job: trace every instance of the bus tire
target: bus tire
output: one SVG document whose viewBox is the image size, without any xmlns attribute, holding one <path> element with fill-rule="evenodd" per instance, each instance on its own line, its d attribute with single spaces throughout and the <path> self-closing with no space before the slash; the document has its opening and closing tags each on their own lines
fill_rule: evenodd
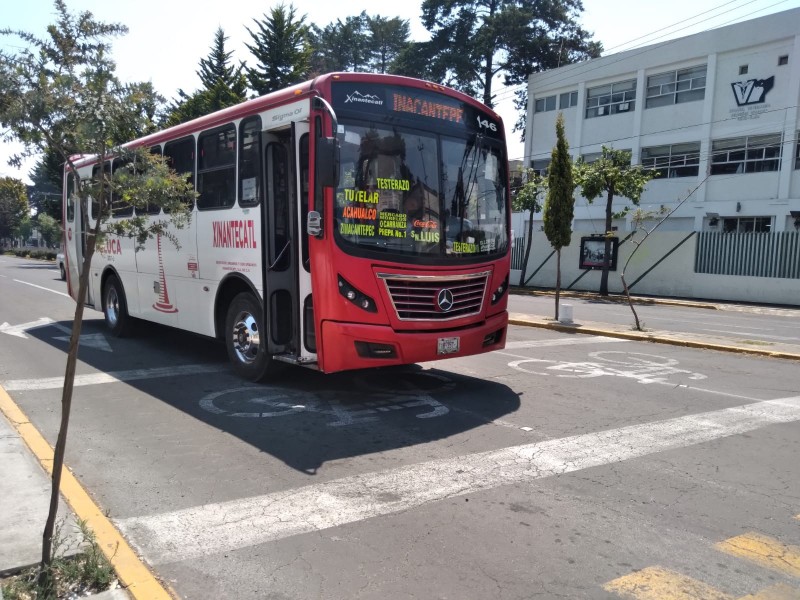
<svg viewBox="0 0 800 600">
<path fill-rule="evenodd" d="M 234 371 L 241 377 L 247 380 L 255 382 L 262 381 L 275 370 L 275 364 L 267 349 L 267 333 L 263 323 L 263 312 L 260 304 L 253 294 L 248 292 L 242 292 L 235 297 L 229 306 L 226 317 L 224 335 L 226 349 Z"/>
<path fill-rule="evenodd" d="M 126 300 L 124 290 L 118 278 L 114 275 L 110 275 L 103 286 L 102 299 L 102 308 L 106 325 L 113 336 L 118 337 L 126 337 L 131 333 L 132 327 L 132 319 L 128 313 Z"/>
</svg>

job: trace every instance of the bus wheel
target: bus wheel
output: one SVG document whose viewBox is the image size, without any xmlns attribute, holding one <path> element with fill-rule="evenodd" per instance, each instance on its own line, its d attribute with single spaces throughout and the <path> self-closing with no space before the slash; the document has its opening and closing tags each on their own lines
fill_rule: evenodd
<svg viewBox="0 0 800 600">
<path fill-rule="evenodd" d="M 128 336 L 131 330 L 132 320 L 128 314 L 126 301 L 123 289 L 117 277 L 112 275 L 107 278 L 103 291 L 102 300 L 102 307 L 106 324 L 112 335 L 119 337 L 123 337 Z"/>
<path fill-rule="evenodd" d="M 226 317 L 225 342 L 229 358 L 233 366 L 234 371 L 241 377 L 254 382 L 263 380 L 273 369 L 273 361 L 267 352 L 267 345 L 266 332 L 262 322 L 262 310 L 260 304 L 251 293 L 244 292 L 237 295 L 230 304 Z"/>
</svg>

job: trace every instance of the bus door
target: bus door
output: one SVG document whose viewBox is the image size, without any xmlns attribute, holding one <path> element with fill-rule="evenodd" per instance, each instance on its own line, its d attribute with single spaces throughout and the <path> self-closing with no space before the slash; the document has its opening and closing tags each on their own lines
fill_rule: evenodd
<svg viewBox="0 0 800 600">
<path fill-rule="evenodd" d="M 282 355 L 286 358 L 297 357 L 297 324 L 299 320 L 296 307 L 296 271 L 295 230 L 293 212 L 295 201 L 293 179 L 291 134 L 288 130 L 264 133 L 264 167 L 266 186 L 266 200 L 264 213 L 265 247 L 265 318 L 269 335 L 268 351 L 274 355 Z"/>
</svg>

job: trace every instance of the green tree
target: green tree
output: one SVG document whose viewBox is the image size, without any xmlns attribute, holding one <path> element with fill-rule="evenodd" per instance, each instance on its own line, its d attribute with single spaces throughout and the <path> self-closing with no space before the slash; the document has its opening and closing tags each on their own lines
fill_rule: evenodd
<svg viewBox="0 0 800 600">
<path fill-rule="evenodd" d="M 38 215 L 46 214 L 61 222 L 62 217 L 62 193 L 63 163 L 57 153 L 47 150 L 38 160 L 29 176 L 33 183 L 28 189 L 28 194 L 31 210 Z"/>
<path fill-rule="evenodd" d="M 196 196 L 185 179 L 168 170 L 161 157 L 152 156 L 144 149 L 136 154 L 135 170 L 118 169 L 112 181 L 104 175 L 95 179 L 81 177 L 74 162 L 75 155 L 95 155 L 102 174 L 112 155 L 122 153 L 119 144 L 128 139 L 132 132 L 145 130 L 152 126 L 152 119 L 158 102 L 150 84 L 122 84 L 115 75 L 115 65 L 109 56 L 110 39 L 126 32 L 124 25 L 98 22 L 90 12 L 71 14 L 63 0 L 55 0 L 56 22 L 49 26 L 44 38 L 28 32 L 2 29 L 0 35 L 15 35 L 25 43 L 15 52 L 0 51 L 0 125 L 6 129 L 6 135 L 21 142 L 25 149 L 15 158 L 40 154 L 48 150 L 57 153 L 73 174 L 80 219 L 88 219 L 89 197 L 97 199 L 100 218 L 89 226 L 76 297 L 86 297 L 91 263 L 97 243 L 110 229 L 105 226 L 111 190 L 126 201 L 157 203 L 170 210 L 170 218 L 181 224 L 187 215 L 183 201 Z M 43 535 L 41 567 L 39 582 L 43 597 L 52 597 L 51 565 L 53 538 L 67 436 L 84 303 L 76 301 L 61 400 L 61 421 L 54 450 L 50 507 Z M 169 223 L 162 221 L 149 223 L 144 219 L 114 219 L 114 232 L 134 236 L 139 240 L 163 232 Z"/>
<path fill-rule="evenodd" d="M 312 70 L 317 74 L 334 71 L 360 71 L 367 67 L 371 53 L 370 38 L 368 33 L 366 12 L 362 11 L 359 15 L 346 17 L 344 22 L 338 19 L 321 29 L 315 26 L 311 28 L 314 52 L 312 58 Z"/>
<path fill-rule="evenodd" d="M 648 181 L 655 177 L 655 171 L 645 169 L 639 165 L 631 166 L 631 153 L 603 146 L 600 158 L 590 164 L 579 160 L 576 166 L 577 183 L 582 189 L 582 195 L 591 203 L 599 197 L 605 195 L 606 204 L 605 211 L 605 246 L 600 289 L 599 293 L 604 296 L 608 295 L 608 277 L 611 254 L 612 222 L 613 214 L 613 202 L 615 197 L 623 197 L 638 206 L 640 198 Z M 622 216 L 631 209 L 627 205 L 615 215 Z"/>
<path fill-rule="evenodd" d="M 533 229 L 533 214 L 541 211 L 541 205 L 540 200 L 547 190 L 547 180 L 537 171 L 533 169 L 528 169 L 525 174 L 525 180 L 518 189 L 513 192 L 512 197 L 512 207 L 514 211 L 519 212 L 529 211 L 530 215 L 526 235 L 525 233 L 526 244 L 519 283 L 520 288 L 525 285 L 525 276 L 526 272 L 532 245 Z"/>
<path fill-rule="evenodd" d="M 308 77 L 310 69 L 311 49 L 309 42 L 309 26 L 305 24 L 306 14 L 298 18 L 295 6 L 280 4 L 269 11 L 261 21 L 254 19 L 256 32 L 246 28 L 253 41 L 253 45 L 246 44 L 258 63 L 255 67 L 246 67 L 246 75 L 251 88 L 260 96 L 303 81 Z"/>
<path fill-rule="evenodd" d="M 557 264 L 555 304 L 555 320 L 559 320 L 559 304 L 561 284 L 561 249 L 570 245 L 572 232 L 572 221 L 574 213 L 574 195 L 575 185 L 573 179 L 573 167 L 568 144 L 565 137 L 563 113 L 559 113 L 556 123 L 557 142 L 552 151 L 550 165 L 548 171 L 548 190 L 545 202 L 543 218 L 545 235 L 556 252 Z"/>
<path fill-rule="evenodd" d="M 428 48 L 430 52 L 428 59 L 436 65 L 432 70 L 440 75 L 445 71 L 441 81 L 479 98 L 490 107 L 494 102 L 493 83 L 496 76 L 504 76 L 506 85 L 523 84 L 531 73 L 598 54 L 602 47 L 591 42 L 590 34 L 578 26 L 577 20 L 583 9 L 581 0 L 549 0 L 545 2 L 537 0 L 424 0 L 422 4 L 422 22 L 432 35 Z"/>
<path fill-rule="evenodd" d="M 369 33 L 368 49 L 369 53 L 369 68 L 373 71 L 381 73 L 391 72 L 393 64 L 403 50 L 409 45 L 410 29 L 409 21 L 397 17 L 389 18 L 377 15 L 366 17 L 366 26 Z"/>
<path fill-rule="evenodd" d="M 237 66 L 232 64 L 233 51 L 227 51 L 225 47 L 227 39 L 222 28 L 218 28 L 214 35 L 214 42 L 208 56 L 200 60 L 198 74 L 203 87 L 192 94 L 188 94 L 181 89 L 178 90 L 178 97 L 169 108 L 169 114 L 166 121 L 167 125 L 175 125 L 241 103 L 247 99 L 247 82 L 242 65 Z"/>
<path fill-rule="evenodd" d="M 62 233 L 61 223 L 46 213 L 43 213 L 36 216 L 36 226 L 47 247 L 51 247 L 60 242 L 61 241 Z"/>
<path fill-rule="evenodd" d="M 24 218 L 29 212 L 28 198 L 26 192 L 26 188 L 22 181 L 9 177 L 2 177 L 0 180 L 0 240 L 4 240 L 16 234 L 17 229 Z"/>
</svg>

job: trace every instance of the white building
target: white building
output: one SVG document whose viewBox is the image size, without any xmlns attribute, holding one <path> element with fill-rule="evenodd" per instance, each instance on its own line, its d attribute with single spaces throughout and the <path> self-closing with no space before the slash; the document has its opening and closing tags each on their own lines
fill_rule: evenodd
<svg viewBox="0 0 800 600">
<path fill-rule="evenodd" d="M 631 151 L 633 163 L 658 169 L 662 176 L 649 183 L 640 203 L 643 209 L 671 208 L 688 196 L 690 197 L 660 229 L 678 231 L 782 231 L 800 228 L 800 107 L 800 8 L 536 74 L 530 77 L 525 154 L 533 168 L 545 168 L 556 140 L 555 120 L 562 111 L 571 154 L 591 159 L 604 145 Z M 574 230 L 601 233 L 604 228 L 605 200 L 589 204 L 581 197 L 576 198 Z M 630 230 L 630 215 L 613 223 L 620 232 Z M 622 198 L 615 200 L 615 211 L 630 203 Z"/>
</svg>

